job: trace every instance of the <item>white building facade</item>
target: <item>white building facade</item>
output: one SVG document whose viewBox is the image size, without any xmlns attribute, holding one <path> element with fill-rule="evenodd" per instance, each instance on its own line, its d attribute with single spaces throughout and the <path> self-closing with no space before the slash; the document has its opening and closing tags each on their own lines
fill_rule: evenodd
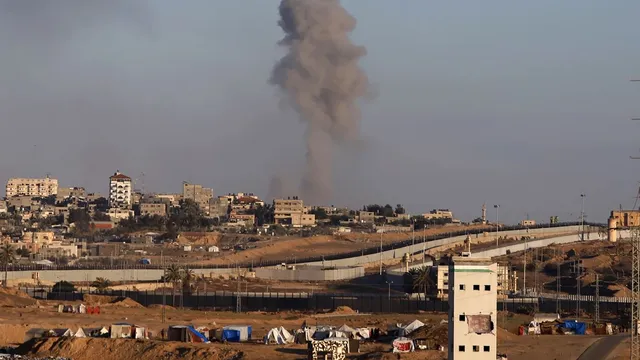
<svg viewBox="0 0 640 360">
<path fill-rule="evenodd" d="M 7 181 L 6 188 L 6 197 L 9 198 L 15 196 L 47 197 L 52 195 L 56 195 L 58 191 L 58 180 L 48 176 L 44 179 L 24 178 L 12 178 Z"/>
<path fill-rule="evenodd" d="M 449 265 L 449 292 L 448 296 L 449 306 L 449 323 L 448 327 L 449 343 L 449 360 L 496 360 L 497 345 L 497 264 L 488 259 L 477 259 L 465 257 L 453 257 Z"/>
<path fill-rule="evenodd" d="M 109 205 L 112 208 L 130 208 L 132 203 L 132 182 L 131 178 L 117 171 L 114 175 L 110 177 Z"/>
</svg>

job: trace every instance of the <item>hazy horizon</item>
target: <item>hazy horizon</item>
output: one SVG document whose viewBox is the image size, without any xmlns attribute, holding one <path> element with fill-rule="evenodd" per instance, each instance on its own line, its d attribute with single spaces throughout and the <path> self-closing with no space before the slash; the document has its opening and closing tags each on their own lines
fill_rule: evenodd
<svg viewBox="0 0 640 360">
<path fill-rule="evenodd" d="M 544 223 L 554 214 L 562 221 L 578 220 L 582 193 L 586 193 L 585 208 L 589 221 L 604 222 L 611 209 L 632 207 L 638 190 L 639 164 L 628 157 L 640 154 L 636 137 L 640 129 L 630 118 L 640 116 L 640 84 L 628 80 L 640 77 L 640 58 L 635 17 L 640 11 L 640 2 L 628 0 L 606 3 L 594 0 L 511 2 L 505 0 L 466 3 L 408 2 L 401 6 L 385 0 L 341 1 L 357 22 L 352 41 L 368 50 L 361 63 L 377 96 L 362 101 L 361 142 L 334 155 L 334 195 L 324 203 L 358 208 L 371 203 L 403 204 L 411 214 L 449 207 L 457 217 L 469 221 L 478 216 L 485 201 L 489 219 L 496 219 L 493 204 L 500 204 L 500 221 L 514 223 L 528 217 Z M 107 193 L 109 176 L 118 169 L 135 179 L 144 171 L 147 192 L 180 192 L 182 181 L 201 183 L 219 194 L 244 191 L 266 197 L 272 176 L 285 177 L 285 188 L 294 196 L 305 166 L 304 126 L 293 111 L 282 109 L 277 90 L 268 83 L 271 71 L 285 51 L 276 44 L 284 36 L 277 24 L 279 0 L 250 3 L 196 0 L 180 3 L 168 0 L 141 1 L 63 0 L 48 2 L 0 1 L 0 43 L 6 54 L 0 70 L 0 115 L 3 124 L 0 139 L 0 182 L 12 177 L 43 177 L 50 172 L 64 187 L 83 186 L 92 192 Z"/>
</svg>

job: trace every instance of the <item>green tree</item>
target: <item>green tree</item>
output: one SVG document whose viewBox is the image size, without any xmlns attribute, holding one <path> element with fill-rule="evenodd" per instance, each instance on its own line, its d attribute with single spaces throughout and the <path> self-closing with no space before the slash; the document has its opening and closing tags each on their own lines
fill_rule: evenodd
<svg viewBox="0 0 640 360">
<path fill-rule="evenodd" d="M 400 204 L 397 204 L 396 206 L 395 213 L 398 215 L 405 214 L 406 212 L 405 208 Z"/>
<path fill-rule="evenodd" d="M 430 267 L 424 266 L 419 268 L 410 270 L 410 274 L 412 275 L 413 287 L 414 291 L 418 291 L 422 293 L 427 296 L 434 287 L 435 285 L 433 280 L 430 274 Z"/>
<path fill-rule="evenodd" d="M 109 221 L 111 220 L 109 216 L 104 212 L 96 210 L 93 215 L 93 220 L 96 221 Z"/>
<path fill-rule="evenodd" d="M 52 292 L 72 292 L 76 291 L 75 286 L 71 283 L 67 281 L 60 281 L 56 283 L 55 283 L 53 287 L 52 288 Z"/>
<path fill-rule="evenodd" d="M 106 291 L 111 285 L 111 283 L 108 279 L 101 277 L 97 277 L 96 280 L 91 283 L 91 286 L 97 289 L 98 292 L 102 293 Z"/>
<path fill-rule="evenodd" d="M 171 264 L 165 271 L 164 280 L 172 283 L 172 289 L 173 305 L 175 305 L 175 294 L 176 290 L 180 283 L 183 279 L 182 270 L 180 267 L 175 264 Z"/>
<path fill-rule="evenodd" d="M 184 268 L 182 272 L 182 288 L 183 294 L 190 294 L 191 292 L 191 286 L 196 277 L 194 271 L 190 269 L 189 269 Z"/>
<path fill-rule="evenodd" d="M 3 285 L 6 289 L 7 286 L 8 272 L 8 265 L 15 261 L 15 250 L 10 244 L 6 243 L 0 247 L 0 262 L 3 266 L 4 270 L 4 280 Z"/>
<path fill-rule="evenodd" d="M 382 215 L 385 217 L 393 217 L 395 213 L 394 214 L 394 210 L 392 206 L 388 204 L 386 204 L 382 210 L 383 211 Z"/>
<path fill-rule="evenodd" d="M 20 248 L 16 250 L 16 255 L 17 255 L 21 257 L 29 258 L 31 256 L 31 252 L 26 248 Z"/>
<path fill-rule="evenodd" d="M 73 223 L 75 226 L 75 233 L 81 233 L 85 234 L 89 232 L 90 228 L 90 223 L 91 219 L 89 214 L 86 208 L 76 208 L 69 211 L 68 219 L 69 223 Z"/>
<path fill-rule="evenodd" d="M 316 208 L 314 209 L 313 209 L 308 213 L 313 214 L 314 214 L 317 220 L 323 220 L 329 218 L 328 214 L 326 212 L 323 208 Z"/>
<path fill-rule="evenodd" d="M 180 207 L 174 210 L 169 219 L 169 223 L 174 223 L 176 227 L 179 231 L 193 231 L 202 229 L 204 224 L 206 227 L 207 222 L 201 209 L 192 199 L 186 199 L 180 202 Z"/>
</svg>

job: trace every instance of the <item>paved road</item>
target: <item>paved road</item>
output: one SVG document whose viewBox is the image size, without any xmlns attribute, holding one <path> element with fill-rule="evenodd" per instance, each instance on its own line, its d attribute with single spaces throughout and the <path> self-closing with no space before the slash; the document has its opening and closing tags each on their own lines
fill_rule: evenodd
<svg viewBox="0 0 640 360">
<path fill-rule="evenodd" d="M 587 349 L 577 360 L 603 360 L 607 358 L 615 349 L 621 342 L 629 336 L 628 334 L 618 334 L 618 335 L 603 337 L 602 339 L 598 340 Z"/>
</svg>

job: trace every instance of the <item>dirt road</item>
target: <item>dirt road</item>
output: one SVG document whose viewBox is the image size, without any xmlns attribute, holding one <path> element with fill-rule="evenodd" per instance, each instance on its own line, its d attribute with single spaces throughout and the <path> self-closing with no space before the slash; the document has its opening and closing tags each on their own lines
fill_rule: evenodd
<svg viewBox="0 0 640 360">
<path fill-rule="evenodd" d="M 606 359 L 616 348 L 620 343 L 626 339 L 630 335 L 624 334 L 619 334 L 617 335 L 604 337 L 593 344 L 576 360 L 597 360 Z"/>
</svg>

